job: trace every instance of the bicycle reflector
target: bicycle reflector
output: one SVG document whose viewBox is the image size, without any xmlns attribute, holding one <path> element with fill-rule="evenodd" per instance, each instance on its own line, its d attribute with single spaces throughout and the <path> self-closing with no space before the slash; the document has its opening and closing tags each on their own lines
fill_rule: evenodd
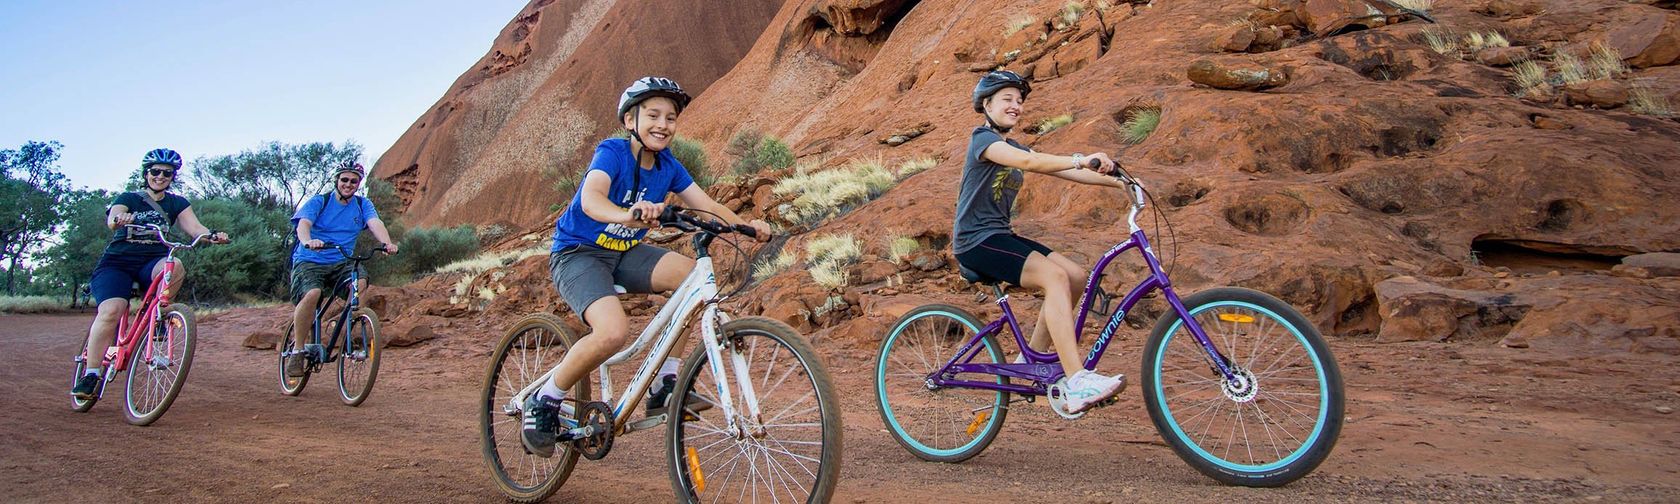
<svg viewBox="0 0 1680 504">
<path fill-rule="evenodd" d="M 1255 318 L 1251 316 L 1231 313 L 1223 313 L 1218 315 L 1218 319 L 1225 322 L 1240 323 L 1246 324 L 1255 322 Z"/>
<path fill-rule="evenodd" d="M 988 411 L 984 410 L 978 412 L 976 418 L 966 427 L 966 434 L 972 436 L 983 425 L 988 415 Z"/>
<path fill-rule="evenodd" d="M 687 464 L 690 470 L 695 489 L 697 493 L 704 493 L 705 489 L 705 483 L 702 471 L 698 461 L 696 449 L 693 447 L 687 447 Z"/>
</svg>

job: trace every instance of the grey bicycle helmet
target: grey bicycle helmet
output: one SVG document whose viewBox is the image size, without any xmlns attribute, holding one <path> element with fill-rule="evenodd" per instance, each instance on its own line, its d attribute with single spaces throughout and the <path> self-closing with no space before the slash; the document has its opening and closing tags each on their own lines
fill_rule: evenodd
<svg viewBox="0 0 1680 504">
<path fill-rule="evenodd" d="M 1025 78 L 1011 71 L 1003 70 L 997 70 L 989 73 L 982 77 L 973 92 L 971 101 L 975 112 L 984 114 L 984 107 L 982 103 L 988 97 L 1005 88 L 1013 87 L 1019 89 L 1023 100 L 1031 93 L 1031 87 Z"/>
<path fill-rule="evenodd" d="M 675 102 L 679 115 L 692 99 L 679 85 L 672 80 L 667 78 L 650 76 L 639 79 L 632 83 L 622 94 L 618 104 L 618 116 L 620 117 L 641 102 L 654 97 L 666 97 L 671 99 Z"/>
</svg>

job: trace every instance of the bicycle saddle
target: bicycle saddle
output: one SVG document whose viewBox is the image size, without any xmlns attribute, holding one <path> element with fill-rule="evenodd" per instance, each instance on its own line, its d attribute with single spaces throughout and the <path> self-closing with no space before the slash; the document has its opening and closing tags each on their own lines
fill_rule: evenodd
<svg viewBox="0 0 1680 504">
<path fill-rule="evenodd" d="M 998 285 L 1001 280 L 976 272 L 959 263 L 958 265 L 960 274 L 963 279 L 972 283 L 983 285 Z"/>
</svg>

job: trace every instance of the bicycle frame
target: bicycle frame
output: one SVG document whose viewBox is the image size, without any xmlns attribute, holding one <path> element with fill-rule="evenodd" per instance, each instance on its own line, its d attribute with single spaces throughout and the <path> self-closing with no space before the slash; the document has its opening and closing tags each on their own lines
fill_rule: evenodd
<svg viewBox="0 0 1680 504">
<path fill-rule="evenodd" d="M 1008 303 L 1008 296 L 1000 293 L 996 302 L 1002 311 L 1002 317 L 989 323 L 968 340 L 945 365 L 929 376 L 928 381 L 932 386 L 984 389 L 1031 395 L 1044 395 L 1048 384 L 1054 383 L 1064 375 L 1057 353 L 1035 351 L 1028 344 Z M 1152 250 L 1145 234 L 1137 224 L 1136 217 L 1145 205 L 1142 187 L 1130 181 L 1133 203 L 1128 219 L 1130 230 L 1129 238 L 1106 252 L 1093 268 L 1079 303 L 1075 328 L 1075 342 L 1080 341 L 1091 306 L 1100 291 L 1099 283 L 1105 271 L 1117 257 L 1134 248 L 1142 255 L 1151 273 L 1131 289 L 1097 335 L 1097 340 L 1082 364 L 1083 369 L 1094 370 L 1128 312 L 1152 291 L 1159 290 L 1206 353 L 1210 367 L 1228 380 L 1233 378 L 1229 361 L 1214 346 L 1200 325 L 1191 317 Z M 983 338 L 1000 333 L 1007 326 L 1028 361 L 1023 364 L 973 363 L 981 351 Z M 1034 383 L 1026 385 L 955 379 L 959 373 L 975 373 L 1025 379 Z"/>
<path fill-rule="evenodd" d="M 312 323 L 312 334 L 311 343 L 321 345 L 322 341 L 323 316 L 332 306 L 337 292 L 343 289 L 347 291 L 345 308 L 335 317 L 338 322 L 329 342 L 324 345 L 323 349 L 325 353 L 319 364 L 333 362 L 339 354 L 334 354 L 333 349 L 337 348 L 341 350 L 340 354 L 350 353 L 350 342 L 348 337 L 349 321 L 359 307 L 359 269 L 362 261 L 351 257 L 352 262 L 349 276 L 338 284 L 331 292 L 323 293 L 317 304 Z M 344 336 L 341 345 L 340 335 Z"/>
<path fill-rule="evenodd" d="M 611 357 L 598 368 L 601 377 L 602 401 L 611 405 L 615 420 L 614 429 L 621 434 L 656 426 L 664 421 L 663 414 L 651 423 L 628 424 L 626 412 L 633 410 L 651 385 L 659 366 L 674 348 L 687 328 L 696 311 L 700 312 L 702 342 L 707 352 L 710 370 L 718 387 L 719 406 L 728 422 L 725 428 L 732 433 L 737 432 L 738 424 L 730 387 L 726 385 L 722 345 L 718 329 L 727 317 L 718 309 L 719 297 L 712 259 L 706 251 L 711 237 L 702 234 L 695 237 L 697 256 L 693 270 L 631 345 Z M 762 417 L 756 395 L 751 387 L 745 356 L 735 353 L 730 362 L 734 377 L 745 404 L 748 417 L 756 419 Z M 614 402 L 610 367 L 627 362 L 646 347 L 650 341 L 654 341 L 652 349 L 642 361 L 621 395 Z M 520 410 L 526 399 L 552 378 L 559 369 L 559 363 L 516 394 L 503 409 L 510 412 Z"/>
</svg>

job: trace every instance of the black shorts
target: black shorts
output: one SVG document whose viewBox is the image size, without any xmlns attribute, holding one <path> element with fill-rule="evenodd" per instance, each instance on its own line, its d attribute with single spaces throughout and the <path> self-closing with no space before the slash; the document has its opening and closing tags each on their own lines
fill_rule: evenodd
<svg viewBox="0 0 1680 504">
<path fill-rule="evenodd" d="M 167 256 L 144 256 L 113 254 L 103 254 L 97 264 L 90 279 L 90 290 L 96 304 L 108 299 L 119 298 L 128 299 L 136 283 L 142 291 L 149 288 L 153 278 L 153 269 Z"/>
<path fill-rule="evenodd" d="M 955 256 L 960 265 L 982 275 L 1004 281 L 1017 286 L 1021 285 L 1020 280 L 1026 261 L 1033 251 L 1047 257 L 1053 252 L 1050 248 L 1035 241 L 1012 234 L 996 234 L 986 238 L 976 246 Z"/>
</svg>

